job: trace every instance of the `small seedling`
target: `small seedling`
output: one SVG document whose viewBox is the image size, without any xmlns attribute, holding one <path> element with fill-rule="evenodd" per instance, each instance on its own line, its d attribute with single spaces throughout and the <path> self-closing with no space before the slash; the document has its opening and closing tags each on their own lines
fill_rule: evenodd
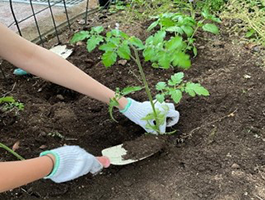
<svg viewBox="0 0 265 200">
<path fill-rule="evenodd" d="M 165 120 L 166 114 L 169 108 L 165 105 L 162 110 L 155 109 L 155 105 L 157 101 L 163 103 L 169 96 L 175 103 L 179 103 L 182 97 L 183 91 L 193 97 L 197 94 L 198 95 L 208 96 L 209 92 L 198 83 L 187 82 L 183 82 L 184 73 L 182 72 L 174 74 L 168 82 L 160 82 L 155 86 L 159 93 L 156 96 L 156 101 L 154 101 L 144 72 L 139 54 L 142 53 L 145 62 L 151 62 L 153 67 L 159 67 L 167 70 L 171 66 L 178 66 L 185 69 L 190 68 L 190 63 L 189 56 L 184 53 L 185 45 L 181 37 L 177 36 L 173 36 L 168 40 L 165 39 L 166 31 L 162 30 L 147 38 L 145 42 L 142 41 L 134 36 L 130 36 L 123 32 L 117 29 L 115 29 L 108 32 L 105 37 L 102 38 L 103 42 L 99 45 L 99 49 L 104 52 L 102 56 L 102 63 L 108 68 L 116 62 L 118 58 L 128 60 L 133 60 L 137 66 L 148 98 L 152 108 L 152 112 L 147 114 L 142 120 L 147 120 L 147 128 L 153 130 L 159 134 L 167 134 L 160 132 L 159 128 Z M 122 90 L 118 89 L 117 90 L 114 98 L 110 99 L 109 110 L 111 118 L 114 119 L 112 113 L 114 107 L 119 105 L 118 100 L 123 96 L 141 89 L 141 87 L 130 87 Z M 156 124 L 151 125 L 148 120 L 154 120 Z"/>
<path fill-rule="evenodd" d="M 1 97 L 0 100 L 0 106 L 1 104 L 0 109 L 4 112 L 11 111 L 15 109 L 16 109 L 16 114 L 20 111 L 24 110 L 24 104 L 15 100 L 12 96 L 8 96 L 4 97 Z"/>
<path fill-rule="evenodd" d="M 203 17 L 203 19 L 198 21 L 196 19 L 191 5 L 191 16 L 186 14 L 180 13 L 164 13 L 157 16 L 151 18 L 156 19 L 148 28 L 147 30 L 150 31 L 154 29 L 155 27 L 159 26 L 160 32 L 163 31 L 170 34 L 174 34 L 178 38 L 179 42 L 181 39 L 183 48 L 182 50 L 184 54 L 187 50 L 192 50 L 195 57 L 197 54 L 197 49 L 194 43 L 196 41 L 194 37 L 198 30 L 200 28 L 205 31 L 215 34 L 219 34 L 219 30 L 218 28 L 215 24 L 211 23 L 207 23 L 205 22 L 212 21 L 218 23 L 222 22 L 221 21 L 220 19 L 211 14 L 206 10 L 202 11 L 201 14 Z M 188 59 L 187 57 L 186 60 Z"/>
</svg>

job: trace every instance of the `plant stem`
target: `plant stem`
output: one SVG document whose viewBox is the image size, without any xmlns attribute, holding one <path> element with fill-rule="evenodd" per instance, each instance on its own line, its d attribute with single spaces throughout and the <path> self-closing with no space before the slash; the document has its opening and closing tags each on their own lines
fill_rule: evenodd
<svg viewBox="0 0 265 200">
<path fill-rule="evenodd" d="M 150 89 L 147 82 L 143 69 L 141 64 L 139 56 L 138 51 L 135 47 L 131 45 L 132 49 L 134 50 L 135 58 L 133 58 L 137 65 L 141 76 L 144 84 L 145 89 L 151 105 L 155 119 L 156 124 L 155 122 L 156 130 L 159 134 L 160 133 L 159 128 L 157 113 L 155 109 L 155 107 L 151 93 Z"/>
<path fill-rule="evenodd" d="M 195 28 L 193 33 L 191 37 L 190 38 L 190 39 L 194 38 L 195 34 L 198 30 L 199 27 L 201 27 L 197 24 L 196 28 Z M 191 43 L 190 41 L 192 40 L 190 40 L 187 45 L 184 51 L 185 53 L 187 49 Z M 204 19 L 202 22 L 203 24 Z"/>
<path fill-rule="evenodd" d="M 190 13 L 192 18 L 195 19 L 195 14 L 193 6 L 193 2 L 190 2 Z"/>
<path fill-rule="evenodd" d="M 14 151 L 2 143 L 0 143 L 0 148 L 2 148 L 6 150 L 7 151 L 12 154 L 20 160 L 26 160 Z"/>
</svg>

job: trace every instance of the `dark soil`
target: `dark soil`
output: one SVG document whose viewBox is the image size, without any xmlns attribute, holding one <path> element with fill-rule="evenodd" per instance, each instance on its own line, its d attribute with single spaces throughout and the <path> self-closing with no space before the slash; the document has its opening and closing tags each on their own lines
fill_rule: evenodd
<svg viewBox="0 0 265 200">
<path fill-rule="evenodd" d="M 211 97 L 185 97 L 181 103 L 175 106 L 181 115 L 179 123 L 173 128 L 177 130 L 176 134 L 168 137 L 167 142 L 162 151 L 144 160 L 125 166 L 112 166 L 96 176 L 87 175 L 66 183 L 58 184 L 48 180 L 40 180 L 17 189 L 0 194 L 0 199 L 33 199 L 94 200 L 98 199 L 119 200 L 129 199 L 176 200 L 234 200 L 265 199 L 265 86 L 265 73 L 258 64 L 258 59 L 251 51 L 238 44 L 233 44 L 233 38 L 229 37 L 225 30 L 218 36 L 213 36 L 209 34 L 201 34 L 197 44 L 199 52 L 197 57 L 193 59 L 192 69 L 185 71 L 186 78 L 195 82 L 197 81 L 210 90 Z M 31 158 L 39 155 L 43 150 L 50 149 L 64 145 L 79 145 L 94 155 L 99 155 L 102 149 L 128 141 L 136 139 L 144 133 L 143 129 L 128 120 L 116 110 L 114 114 L 119 123 L 115 123 L 111 120 L 107 111 L 107 106 L 87 97 L 35 77 L 17 77 L 12 74 L 14 67 L 7 62 L 3 62 L 2 67 L 6 72 L 7 80 L 0 76 L 0 94 L 8 93 L 25 104 L 25 109 L 17 115 L 13 112 L 1 114 L 0 126 L 1 142 L 11 147 L 20 140 L 20 147 L 15 151 L 26 158 Z M 138 73 L 134 62 L 128 62 L 125 66 L 117 64 L 108 70 L 101 64 L 98 51 L 87 53 L 84 45 L 74 47 L 74 52 L 68 60 L 102 83 L 113 89 L 117 87 L 122 88 L 128 85 L 139 85 Z M 157 82 L 165 80 L 180 69 L 159 70 L 151 68 L 149 62 L 143 66 L 152 89 Z M 1 161 L 16 160 L 13 156 L 0 149 Z M 143 101 L 147 99 L 143 91 L 130 96 L 136 100 Z M 144 32 L 136 26 L 129 26 L 131 34 L 134 29 L 137 35 L 145 36 Z"/>
<path fill-rule="evenodd" d="M 132 141 L 127 141 L 123 143 L 122 147 L 127 151 L 125 155 L 123 157 L 125 160 L 128 159 L 138 160 L 145 157 L 150 156 L 162 150 L 164 147 L 166 143 L 166 138 L 158 137 L 154 135 L 143 135 Z"/>
</svg>

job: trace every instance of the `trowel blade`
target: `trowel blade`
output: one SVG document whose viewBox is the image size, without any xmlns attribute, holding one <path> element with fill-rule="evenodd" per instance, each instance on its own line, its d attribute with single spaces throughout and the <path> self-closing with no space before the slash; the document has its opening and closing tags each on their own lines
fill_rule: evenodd
<svg viewBox="0 0 265 200">
<path fill-rule="evenodd" d="M 125 165 L 133 163 L 144 159 L 154 154 L 154 153 L 151 154 L 147 156 L 140 158 L 136 160 L 132 159 L 124 159 L 123 157 L 126 155 L 127 151 L 121 146 L 124 144 L 119 144 L 121 145 L 118 145 L 104 149 L 102 151 L 102 155 L 108 157 L 110 159 L 110 163 L 113 165 Z"/>
</svg>

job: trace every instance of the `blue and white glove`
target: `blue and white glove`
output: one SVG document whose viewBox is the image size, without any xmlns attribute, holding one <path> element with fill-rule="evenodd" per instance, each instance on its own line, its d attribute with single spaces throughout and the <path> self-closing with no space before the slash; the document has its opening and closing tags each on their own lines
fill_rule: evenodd
<svg viewBox="0 0 265 200">
<path fill-rule="evenodd" d="M 154 124 L 154 120 L 148 120 L 150 121 L 142 120 L 142 119 L 148 115 L 148 114 L 153 112 L 151 105 L 149 101 L 142 102 L 138 102 L 130 98 L 127 98 L 128 102 L 124 109 L 119 111 L 132 121 L 137 124 L 144 128 L 146 132 L 154 134 L 158 134 L 157 133 L 156 131 L 152 129 L 147 127 L 148 122 L 149 123 L 153 126 Z M 159 127 L 160 133 L 165 133 L 166 131 L 166 127 L 170 127 L 176 124 L 179 120 L 179 112 L 175 110 L 175 107 L 173 103 L 162 103 L 156 102 L 155 104 L 155 108 L 160 110 L 162 114 L 166 115 L 165 116 L 164 124 L 163 122 Z M 169 107 L 167 108 L 169 109 L 165 109 L 165 106 Z"/>
<path fill-rule="evenodd" d="M 45 179 L 50 179 L 55 182 L 58 183 L 69 181 L 84 175 L 90 172 L 90 173 L 95 174 L 99 172 L 103 169 L 103 165 L 97 160 L 97 158 L 92 155 L 88 153 L 83 149 L 78 146 L 66 146 L 58 148 L 48 151 L 42 152 L 39 156 L 44 156 L 48 154 L 52 154 L 55 158 L 55 160 L 54 167 L 52 171 Z"/>
</svg>

